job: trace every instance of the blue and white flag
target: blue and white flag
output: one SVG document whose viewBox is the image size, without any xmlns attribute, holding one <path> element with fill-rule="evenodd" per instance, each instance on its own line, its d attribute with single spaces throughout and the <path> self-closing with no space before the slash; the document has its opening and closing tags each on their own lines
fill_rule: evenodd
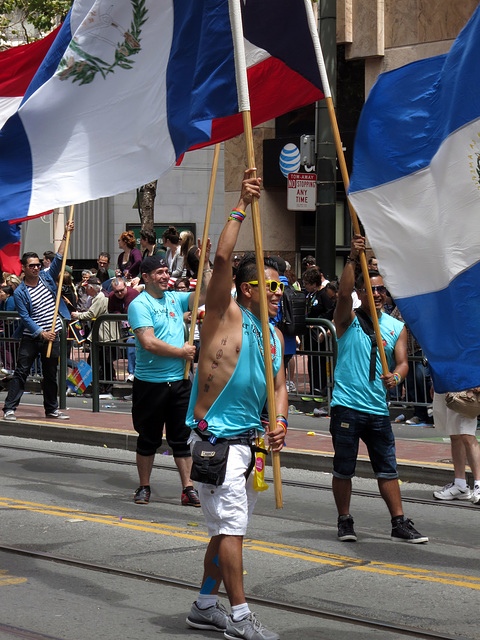
<svg viewBox="0 0 480 640">
<path fill-rule="evenodd" d="M 480 10 L 477 9 L 446 55 L 419 61 L 381 75 L 372 89 L 362 112 L 355 145 L 353 170 L 349 197 L 363 224 L 378 261 L 381 273 L 407 324 L 421 345 L 430 363 L 435 389 L 439 392 L 458 391 L 480 384 L 480 63 Z"/>
<path fill-rule="evenodd" d="M 233 46 L 228 0 L 75 0 L 72 9 L 29 87 L 17 112 L 9 118 L 0 132 L 0 220 L 20 219 L 54 208 L 124 192 L 157 178 L 170 169 L 184 151 L 228 139 L 244 131 L 238 105 Z M 253 126 L 320 99 L 323 95 L 314 39 L 308 17 L 309 0 L 241 0 Z"/>
</svg>

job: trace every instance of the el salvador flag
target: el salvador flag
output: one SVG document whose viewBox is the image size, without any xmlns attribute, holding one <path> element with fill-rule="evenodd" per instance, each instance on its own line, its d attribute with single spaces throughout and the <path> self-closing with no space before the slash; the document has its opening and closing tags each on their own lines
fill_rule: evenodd
<svg viewBox="0 0 480 640">
<path fill-rule="evenodd" d="M 0 132 L 0 220 L 17 220 L 55 208 L 121 193 L 157 178 L 170 169 L 185 151 L 225 140 L 243 132 L 242 117 L 238 112 L 234 59 L 228 0 L 75 0 L 72 9 L 31 83 L 17 112 L 8 119 Z M 324 97 L 306 7 L 309 0 L 241 0 L 250 94 L 252 125 L 257 124 Z"/>
<path fill-rule="evenodd" d="M 360 217 L 377 258 L 380 271 L 408 326 L 417 339 L 429 360 L 436 392 L 458 391 L 480 384 L 480 67 L 479 63 L 480 13 L 478 8 L 446 55 L 419 61 L 380 76 L 371 91 L 362 113 L 355 143 L 354 162 L 349 198 Z"/>
</svg>

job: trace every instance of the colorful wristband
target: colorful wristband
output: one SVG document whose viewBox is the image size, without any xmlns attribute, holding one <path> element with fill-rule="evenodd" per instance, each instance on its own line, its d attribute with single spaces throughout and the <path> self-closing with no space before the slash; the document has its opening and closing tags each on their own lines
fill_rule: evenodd
<svg viewBox="0 0 480 640">
<path fill-rule="evenodd" d="M 393 373 L 393 374 L 396 380 L 396 386 L 400 383 L 402 379 L 400 375 L 396 372 Z"/>
<path fill-rule="evenodd" d="M 285 436 L 287 435 L 287 426 L 282 422 L 277 422 L 277 425 L 279 425 L 283 427 Z"/>
<path fill-rule="evenodd" d="M 229 220 L 236 220 L 242 223 L 245 218 L 245 213 L 239 210 L 232 210 L 232 211 L 228 219 Z"/>
</svg>

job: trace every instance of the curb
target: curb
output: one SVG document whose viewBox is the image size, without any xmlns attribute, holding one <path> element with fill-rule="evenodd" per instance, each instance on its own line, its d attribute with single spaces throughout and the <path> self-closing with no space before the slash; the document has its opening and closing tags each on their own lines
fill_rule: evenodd
<svg viewBox="0 0 480 640">
<path fill-rule="evenodd" d="M 38 423 L 18 420 L 14 422 L 0 421 L 0 436 L 9 436 L 42 441 L 50 441 L 91 446 L 105 447 L 135 452 L 136 448 L 137 436 L 135 432 L 108 430 L 92 427 L 76 427 L 63 424 Z M 399 462 L 398 466 L 400 481 L 442 486 L 451 481 L 452 473 L 451 466 L 442 467 L 429 464 Z M 331 473 L 332 467 L 333 454 L 319 454 L 298 450 L 289 450 L 282 451 L 282 466 L 290 468 L 306 470 L 318 472 Z M 356 476 L 364 478 L 375 478 L 368 460 L 358 458 L 356 468 Z M 158 450 L 160 454 L 168 450 L 166 443 Z M 266 461 L 266 466 L 271 466 L 271 459 L 269 456 Z"/>
</svg>

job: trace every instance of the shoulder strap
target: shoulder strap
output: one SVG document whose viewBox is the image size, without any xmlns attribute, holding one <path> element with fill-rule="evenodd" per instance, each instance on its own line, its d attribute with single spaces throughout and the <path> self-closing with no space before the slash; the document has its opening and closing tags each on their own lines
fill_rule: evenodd
<svg viewBox="0 0 480 640">
<path fill-rule="evenodd" d="M 370 366 L 369 371 L 369 381 L 375 381 L 377 348 L 377 341 L 372 320 L 364 310 L 359 307 L 355 311 L 357 318 L 362 329 L 370 338 L 371 342 Z"/>
</svg>

